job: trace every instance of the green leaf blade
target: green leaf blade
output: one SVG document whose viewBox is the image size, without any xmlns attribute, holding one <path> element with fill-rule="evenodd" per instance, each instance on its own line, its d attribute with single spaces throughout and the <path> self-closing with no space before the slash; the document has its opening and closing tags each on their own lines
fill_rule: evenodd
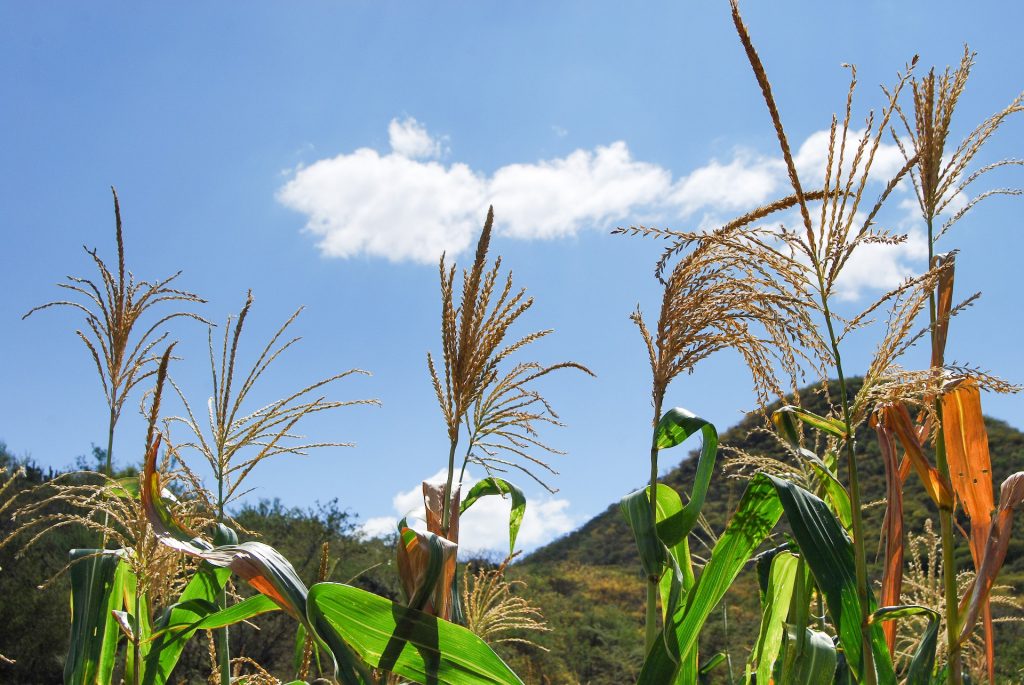
<svg viewBox="0 0 1024 685">
<path fill-rule="evenodd" d="M 460 514 L 464 512 L 481 497 L 497 495 L 497 496 L 510 495 L 512 503 L 509 520 L 509 542 L 510 554 L 514 553 L 516 540 L 525 514 L 526 504 L 526 498 L 522 490 L 504 479 L 496 477 L 488 477 L 478 482 L 470 489 L 460 507 Z"/>
<path fill-rule="evenodd" d="M 333 583 L 318 583 L 310 589 L 307 609 L 310 620 L 322 636 L 332 633 L 347 644 L 365 661 L 375 668 L 381 668 L 421 683 L 461 685 L 487 684 L 496 685 L 522 685 L 521 681 L 485 642 L 465 628 L 423 613 L 354 587 Z"/>
<path fill-rule="evenodd" d="M 122 561 L 118 550 L 73 549 L 70 553 L 71 560 L 72 614 L 71 636 L 68 657 L 65 663 L 64 680 L 66 685 L 108 685 L 111 681 L 116 655 L 116 650 L 121 631 L 112 612 L 123 607 L 123 589 L 128 568 Z"/>
</svg>

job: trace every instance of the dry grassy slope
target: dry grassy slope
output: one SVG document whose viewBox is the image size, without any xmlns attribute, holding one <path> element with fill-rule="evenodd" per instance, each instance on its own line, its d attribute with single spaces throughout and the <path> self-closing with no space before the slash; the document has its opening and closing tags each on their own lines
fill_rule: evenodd
<svg viewBox="0 0 1024 685">
<path fill-rule="evenodd" d="M 576 531 L 540 549 L 516 566 L 516 575 L 529 583 L 528 592 L 545 611 L 555 631 L 543 640 L 552 652 L 541 657 L 524 650 L 510 655 L 531 682 L 558 682 L 605 683 L 622 682 L 635 672 L 641 659 L 636 646 L 641 638 L 643 590 L 633 539 L 617 507 L 617 502 Z M 727 596 L 728 622 L 720 605 L 702 636 L 703 653 L 710 654 L 729 646 L 737 674 L 756 634 L 759 618 L 756 579 L 748 567 Z M 1024 469 L 1024 434 L 1001 421 L 989 419 L 988 426 L 996 486 L 1012 471 Z M 720 458 L 704 512 L 714 531 L 721 532 L 740 498 L 745 482 L 723 474 Z M 878 502 L 884 493 L 884 474 L 876 441 L 866 428 L 858 433 L 857 447 L 861 455 L 862 485 L 868 501 Z M 770 453 L 778 448 L 769 436 L 749 432 L 758 425 L 758 418 L 751 416 L 721 435 L 722 443 L 753 453 Z M 936 515 L 913 474 L 907 485 L 906 513 L 910 532 L 921 530 L 925 519 Z M 1024 662 L 1023 632 L 1008 626 L 999 637 L 1000 657 L 1008 675 L 1017 675 Z M 1024 589 L 1024 532 L 1020 532 L 1011 546 L 1001 581 L 1014 584 L 1018 590 Z M 661 480 L 685 494 L 694 475 L 695 460 L 688 458 Z M 876 504 L 866 510 L 866 530 L 879 530 L 883 508 Z M 637 486 L 646 469 L 646 449 L 637 446 Z M 805 404 L 812 410 L 825 413 L 825 401 L 806 392 Z M 586 644 L 592 645 L 588 654 L 600 654 L 601 664 L 577 656 Z M 958 560 L 966 567 L 970 562 L 966 544 L 958 548 Z M 603 591 L 613 584 L 620 589 L 621 596 Z M 859 379 L 850 383 L 852 393 L 859 389 Z M 609 611 L 619 612 L 616 621 L 608 616 Z M 668 451 L 662 459 L 675 457 Z"/>
</svg>

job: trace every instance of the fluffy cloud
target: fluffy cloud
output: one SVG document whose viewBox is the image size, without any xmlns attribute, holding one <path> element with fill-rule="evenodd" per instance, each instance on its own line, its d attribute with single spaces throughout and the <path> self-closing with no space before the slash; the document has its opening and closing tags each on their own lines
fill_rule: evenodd
<svg viewBox="0 0 1024 685">
<path fill-rule="evenodd" d="M 446 167 L 435 161 L 422 162 L 397 153 L 382 155 L 371 149 L 363 148 L 351 153 L 319 161 L 298 171 L 293 179 L 280 190 L 278 197 L 284 205 L 308 215 L 306 229 L 319 238 L 318 246 L 324 255 L 332 257 L 350 257 L 362 254 L 398 261 L 435 262 L 442 252 L 459 253 L 468 247 L 481 222 L 481 207 L 486 205 L 486 181 L 462 163 Z"/>
<path fill-rule="evenodd" d="M 442 251 L 454 256 L 470 247 L 488 204 L 495 204 L 498 233 L 520 239 L 552 239 L 639 220 L 665 224 L 710 227 L 731 216 L 787 192 L 788 186 L 784 164 L 777 158 L 738 148 L 727 161 L 715 159 L 677 178 L 665 167 L 635 159 L 623 140 L 589 150 L 579 148 L 560 158 L 504 165 L 488 176 L 463 164 L 439 161 L 445 152 L 444 140 L 431 135 L 421 123 L 409 117 L 389 124 L 389 153 L 363 148 L 299 168 L 278 193 L 279 202 L 307 216 L 306 230 L 316 236 L 322 254 L 332 257 L 374 256 L 396 261 L 436 262 Z M 865 246 L 850 263 L 844 281 L 844 296 L 855 297 L 864 288 L 888 288 L 913 271 L 912 266 L 922 258 L 920 235 L 912 234 L 909 243 L 895 249 L 883 246 Z M 818 130 L 796 147 L 795 162 L 807 186 L 823 183 L 829 132 Z M 872 184 L 862 202 L 872 204 L 882 183 L 902 167 L 902 155 L 895 145 L 882 143 L 874 158 Z M 847 141 L 844 165 L 848 167 L 860 135 L 854 130 Z"/>
<path fill-rule="evenodd" d="M 389 143 L 394 153 L 412 159 L 433 159 L 441 156 L 442 148 L 441 141 L 432 137 L 423 125 L 411 117 L 407 117 L 403 120 L 393 119 L 389 125 Z"/>
<path fill-rule="evenodd" d="M 811 134 L 800 146 L 794 156 L 794 162 L 803 182 L 809 186 L 812 180 L 819 187 L 823 185 L 826 167 L 828 161 L 829 131 L 823 130 Z M 905 162 L 903 155 L 895 144 L 881 142 L 875 152 L 871 166 L 870 179 L 885 183 L 901 169 Z M 843 155 L 843 176 L 847 174 L 864 132 L 863 130 L 852 130 L 848 133 Z M 835 154 L 832 161 L 833 183 L 840 156 Z M 864 163 L 862 159 L 858 166 L 862 168 Z M 785 170 L 780 166 L 780 172 Z"/>
<path fill-rule="evenodd" d="M 510 498 L 485 497 L 473 505 L 460 519 L 460 549 L 466 554 L 495 551 L 500 554 L 508 554 L 508 521 L 511 504 Z M 517 548 L 530 551 L 574 529 L 580 522 L 569 513 L 569 500 L 546 496 L 528 497 L 527 508 L 517 540 Z M 421 485 L 416 485 L 408 490 L 397 493 L 393 498 L 392 504 L 395 515 L 370 518 L 361 525 L 360 532 L 366 537 L 378 537 L 394 533 L 400 517 L 406 517 L 414 527 L 425 530 Z M 447 472 L 443 470 L 426 479 L 431 482 L 444 482 Z M 462 492 L 467 491 L 477 481 L 468 471 Z"/>
<path fill-rule="evenodd" d="M 764 203 L 779 193 L 785 180 L 783 163 L 739 150 L 732 161 L 726 164 L 714 160 L 677 180 L 667 201 L 676 207 L 681 216 L 689 216 L 700 210 L 743 210 Z"/>
<path fill-rule="evenodd" d="M 892 246 L 869 244 L 860 246 L 853 254 L 845 266 L 840 276 L 837 293 L 842 299 L 857 300 L 865 289 L 893 289 L 907 278 L 921 271 L 921 267 L 927 259 L 928 250 L 927 237 L 919 228 L 912 228 L 907 233 L 907 239 L 902 245 Z"/>
<path fill-rule="evenodd" d="M 626 220 L 635 209 L 657 203 L 669 192 L 672 174 L 659 166 L 633 160 L 625 142 L 619 141 L 605 147 L 597 147 L 594 151 L 576 150 L 564 158 L 530 164 L 512 164 L 498 169 L 489 183 L 488 194 L 500 215 L 501 227 L 506 235 L 526 239 L 562 237 L 575 234 L 584 227 L 604 227 L 615 221 Z"/>
</svg>

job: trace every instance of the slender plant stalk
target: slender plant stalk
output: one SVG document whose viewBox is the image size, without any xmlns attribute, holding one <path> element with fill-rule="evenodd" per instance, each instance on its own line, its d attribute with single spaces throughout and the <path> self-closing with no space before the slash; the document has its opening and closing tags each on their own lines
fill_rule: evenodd
<svg viewBox="0 0 1024 685">
<path fill-rule="evenodd" d="M 133 645 L 133 659 L 134 681 L 135 685 L 141 685 L 142 681 L 141 676 L 141 652 L 140 648 L 141 632 L 141 587 L 137 580 L 134 602 L 135 627 Z"/>
<path fill-rule="evenodd" d="M 452 516 L 452 500 L 451 498 L 453 485 L 455 457 L 458 441 L 458 434 L 451 439 L 447 473 L 447 479 L 444 491 L 442 513 L 442 530 L 446 537 L 449 531 Z M 464 462 L 463 469 L 466 467 Z"/>
<path fill-rule="evenodd" d="M 231 679 L 230 664 L 231 660 L 230 651 L 229 628 L 226 626 L 214 631 L 220 681 L 220 685 L 229 685 Z M 224 473 L 218 473 L 218 489 L 217 522 L 223 525 L 225 516 L 224 485 Z M 217 596 L 217 608 L 222 610 L 227 608 L 227 588 L 226 583 Z M 218 436 L 218 452 L 223 455 L 225 436 Z M 225 391 L 225 397 L 229 395 Z"/>
<path fill-rule="evenodd" d="M 959 620 L 959 603 L 955 563 L 955 539 L 951 510 L 939 507 L 940 532 L 942 544 L 944 601 L 948 656 L 948 684 L 953 685 L 962 685 L 962 657 L 958 634 Z M 944 433 L 941 401 L 936 399 L 935 408 L 938 425 L 935 441 L 936 467 L 944 482 L 950 483 L 950 474 L 945 452 Z M 935 327 L 937 315 L 935 290 L 929 296 L 930 336 L 934 350 Z M 934 255 L 933 218 L 929 217 L 927 221 L 928 239 L 928 262 L 931 266 Z"/>
<path fill-rule="evenodd" d="M 877 682 L 874 664 L 868 621 L 870 614 L 865 543 L 863 531 L 862 512 L 862 501 L 860 491 L 858 466 L 851 417 L 850 405 L 838 341 L 835 333 L 823 277 L 819 264 L 814 264 L 818 275 L 820 297 L 839 382 L 844 422 L 849 432 L 843 442 L 847 460 L 851 506 L 851 513 L 854 541 L 855 566 L 858 598 L 861 615 L 863 665 L 862 676 L 865 683 L 873 685 Z"/>
<path fill-rule="evenodd" d="M 653 576 L 648 576 L 647 581 L 646 611 L 645 624 L 645 653 L 649 651 L 657 638 L 658 626 L 658 611 L 657 607 L 659 584 L 660 579 Z M 657 521 L 657 496 L 658 462 L 659 450 L 656 442 L 656 438 L 652 436 L 652 441 L 650 453 L 650 464 L 649 497 L 652 521 Z M 655 399 L 653 427 L 657 426 L 661 417 L 662 397 Z"/>
</svg>

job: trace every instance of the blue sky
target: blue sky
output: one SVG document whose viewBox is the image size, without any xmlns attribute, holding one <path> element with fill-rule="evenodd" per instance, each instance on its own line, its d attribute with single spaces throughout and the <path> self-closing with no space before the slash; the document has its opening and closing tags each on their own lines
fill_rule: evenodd
<svg viewBox="0 0 1024 685">
<path fill-rule="evenodd" d="M 69 311 L 48 311 L 21 322 L 23 312 L 60 294 L 53 284 L 67 274 L 92 275 L 82 244 L 114 257 L 110 184 L 121 194 L 129 265 L 139 277 L 152 278 L 183 269 L 180 285 L 209 299 L 201 314 L 217 322 L 240 308 L 249 287 L 256 297 L 242 359 L 249 359 L 296 306 L 307 305 L 294 330 L 304 337 L 253 399 L 268 401 L 329 373 L 359 366 L 375 375 L 344 381 L 330 392 L 331 399 L 380 398 L 382 408 L 352 408 L 308 422 L 304 433 L 314 439 L 355 441 L 358 447 L 265 463 L 250 481 L 254 495 L 301 506 L 335 498 L 366 521 L 393 517 L 416 502 L 409 492 L 444 465 L 445 431 L 426 372 L 425 353 L 439 350 L 436 259 L 441 248 L 464 263 L 490 202 L 499 222 L 493 247 L 537 301 L 520 330 L 558 329 L 531 350 L 537 361 L 579 360 L 597 372 L 596 380 L 564 373 L 543 386 L 568 426 L 546 437 L 569 454 L 558 458 L 557 496 L 526 485 L 535 512 L 522 541 L 529 548 L 588 519 L 644 480 L 649 424 L 649 372 L 639 337 L 627 317 L 638 302 L 654 318 L 659 296 L 651 271 L 658 244 L 608 235 L 611 227 L 646 222 L 682 228 L 712 225 L 784 191 L 773 134 L 723 1 L 696 3 L 368 3 L 181 3 L 173 5 L 0 3 L 0 222 L 6 260 L 0 275 L 0 441 L 44 464 L 63 466 L 105 439 L 105 408 L 86 353 L 72 332 L 81 322 Z M 957 136 L 1012 99 L 1024 84 L 1018 34 L 1024 8 L 1013 2 L 969 13 L 953 2 L 868 2 L 852 5 L 747 1 L 742 9 L 773 81 L 790 137 L 811 169 L 831 113 L 842 107 L 847 83 L 843 61 L 859 65 L 859 114 L 881 103 L 876 84 L 889 82 L 916 51 L 923 66 L 956 63 L 965 41 L 980 55 L 956 125 Z M 954 323 L 948 357 L 982 365 L 1016 382 L 1024 381 L 1016 289 L 1019 203 L 997 198 L 957 227 L 945 247 L 959 249 L 958 292 L 984 291 L 982 300 Z M 727 427 L 754 404 L 744 370 L 726 353 L 674 384 L 668 399 Z M 846 292 L 851 312 L 884 287 L 922 267 L 919 227 L 898 211 L 891 219 L 913 235 L 908 247 L 868 255 L 855 268 Z M 209 391 L 203 326 L 176 326 L 182 357 L 171 371 L 193 403 L 202 406 Z M 121 462 L 140 458 L 144 429 L 130 401 L 114 449 Z M 1011 121 L 994 141 L 988 157 L 1022 156 L 1023 122 Z M 988 413 L 1024 427 L 1022 398 L 985 398 Z M 850 369 L 863 369 L 871 348 L 869 335 L 848 351 Z M 480 513 L 480 537 L 499 510 Z M 1011 172 L 993 185 L 1020 185 Z M 667 469 L 684 454 L 664 454 Z"/>
</svg>

